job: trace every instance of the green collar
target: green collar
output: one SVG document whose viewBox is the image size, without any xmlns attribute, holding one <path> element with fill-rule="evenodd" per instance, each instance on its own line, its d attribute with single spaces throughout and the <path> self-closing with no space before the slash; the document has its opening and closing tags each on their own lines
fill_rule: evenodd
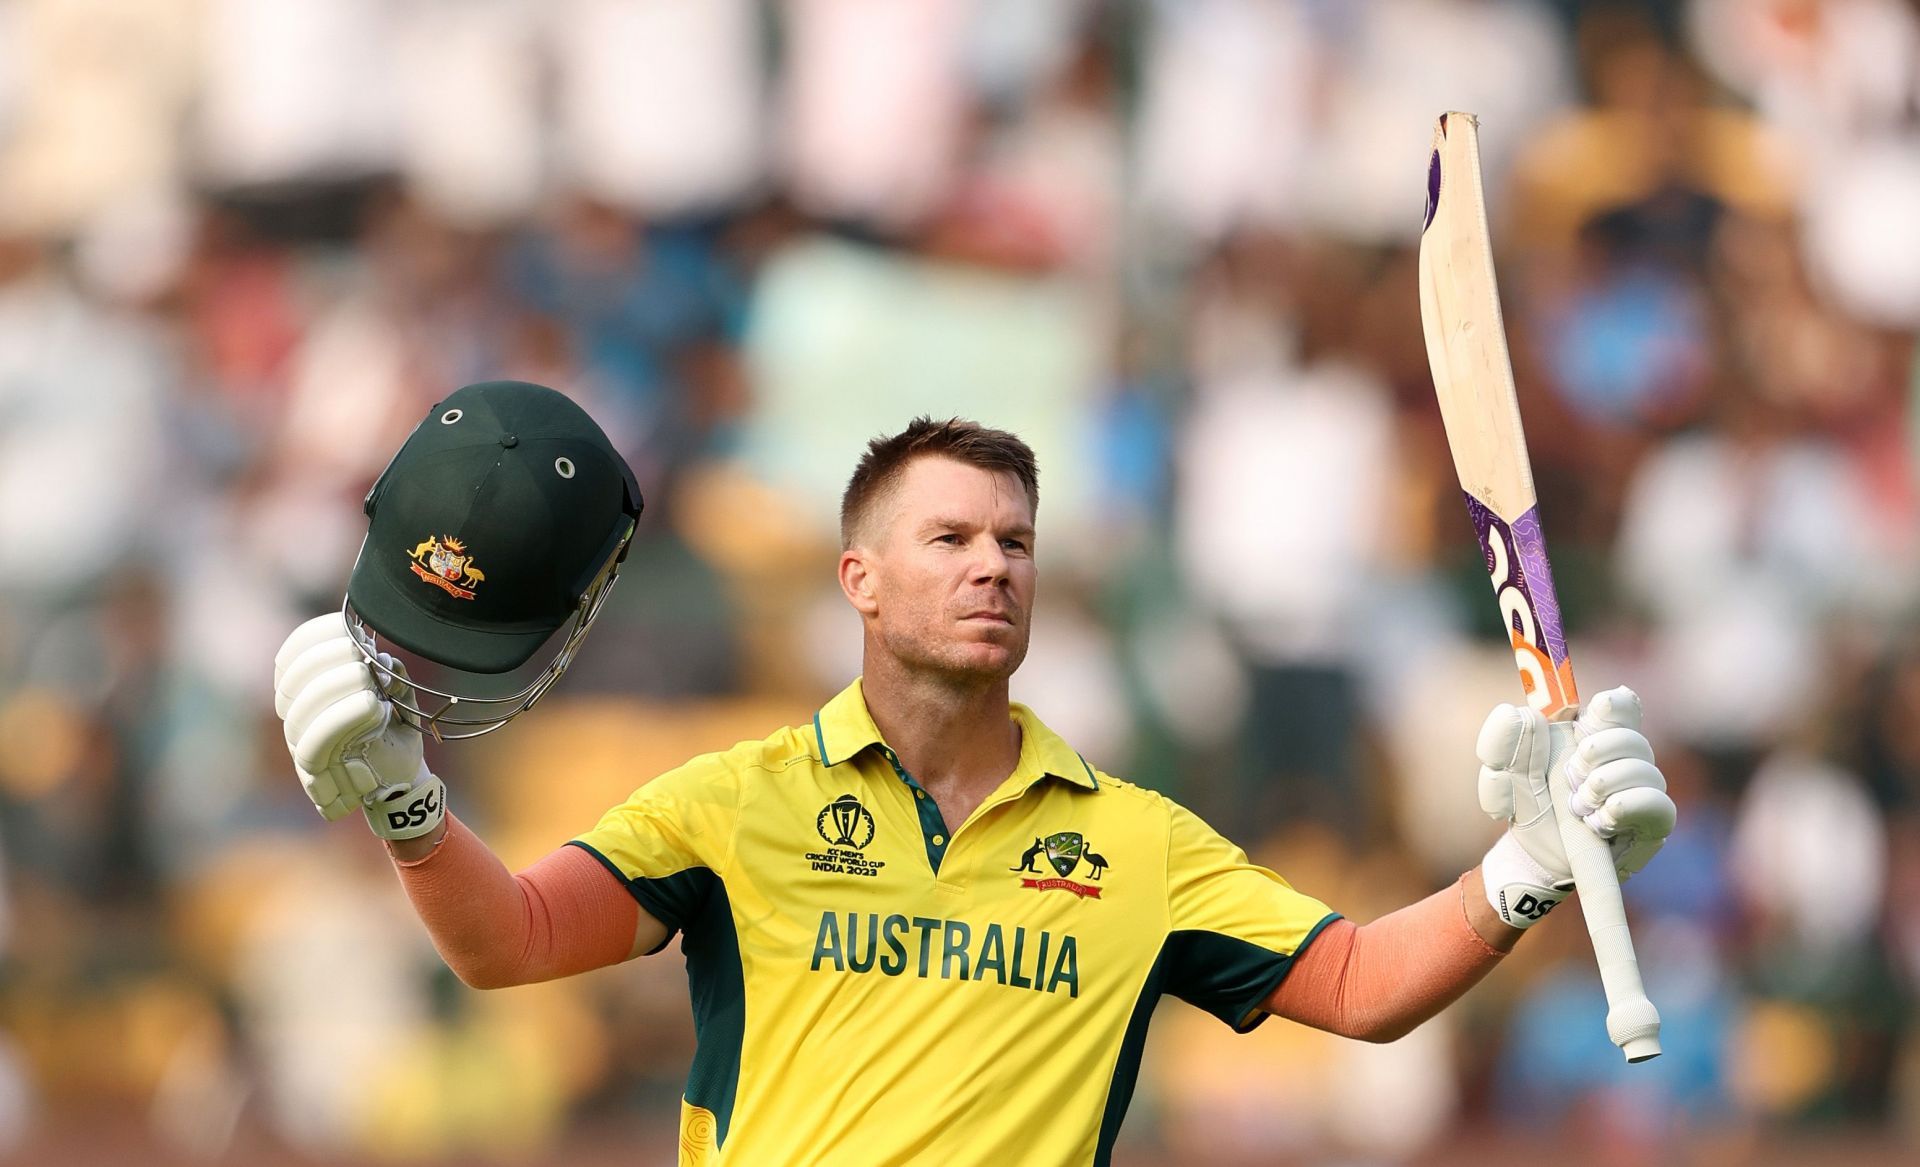
<svg viewBox="0 0 1920 1167">
<path fill-rule="evenodd" d="M 1024 705 L 1010 702 L 1010 716 L 1022 729 L 1020 757 L 1013 775 L 1023 786 L 1048 775 L 1091 790 L 1098 790 L 1098 782 L 1086 761 Z M 869 747 L 886 745 L 866 705 L 861 680 L 857 679 L 816 712 L 813 723 L 821 765 L 831 767 L 851 759 Z"/>
</svg>

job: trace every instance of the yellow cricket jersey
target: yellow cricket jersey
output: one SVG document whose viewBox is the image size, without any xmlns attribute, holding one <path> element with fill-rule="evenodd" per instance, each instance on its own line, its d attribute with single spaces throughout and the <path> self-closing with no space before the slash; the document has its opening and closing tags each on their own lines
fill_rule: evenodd
<svg viewBox="0 0 1920 1167">
<path fill-rule="evenodd" d="M 806 724 L 693 761 L 650 782 L 576 841 L 620 877 L 646 911 L 683 934 L 698 1042 L 682 1106 L 680 1163 L 690 1166 L 1106 1164 L 1135 1083 L 1150 1015 L 1162 994 L 1183 998 L 1245 1032 L 1267 1016 L 1258 1009 L 1303 947 L 1335 916 L 1164 796 L 1098 773 L 1022 705 L 1010 708 L 1023 733 L 1017 770 L 961 824 L 951 827 L 880 736 L 856 680 Z"/>
</svg>

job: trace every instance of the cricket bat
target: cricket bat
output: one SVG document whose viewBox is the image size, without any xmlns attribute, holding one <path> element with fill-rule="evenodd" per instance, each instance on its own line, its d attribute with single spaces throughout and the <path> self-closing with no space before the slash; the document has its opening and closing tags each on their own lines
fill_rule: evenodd
<svg viewBox="0 0 1920 1167">
<path fill-rule="evenodd" d="M 1481 540 L 1498 608 L 1508 631 L 1528 703 L 1554 721 L 1577 718 L 1580 706 L 1542 533 L 1496 284 L 1480 171 L 1476 117 L 1452 111 L 1439 116 L 1434 135 L 1419 263 L 1422 320 L 1431 371 L 1457 475 L 1475 531 Z M 1632 1063 L 1659 1055 L 1659 1015 L 1644 991 L 1608 844 L 1567 811 L 1567 790 L 1554 781 L 1551 798 L 1608 999 L 1608 1035 Z"/>
</svg>

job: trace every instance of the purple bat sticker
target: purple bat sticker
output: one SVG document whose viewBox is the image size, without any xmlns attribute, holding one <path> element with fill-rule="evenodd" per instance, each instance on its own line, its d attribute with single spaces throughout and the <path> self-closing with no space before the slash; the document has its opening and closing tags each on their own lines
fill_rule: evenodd
<svg viewBox="0 0 1920 1167">
<path fill-rule="evenodd" d="M 1530 507 L 1509 525 L 1470 494 L 1463 493 L 1471 519 L 1482 544 L 1488 571 L 1532 705 L 1550 713 L 1564 706 L 1577 704 L 1560 609 L 1545 549 L 1537 508 Z"/>
<path fill-rule="evenodd" d="M 1430 227 L 1436 213 L 1441 184 L 1441 165 L 1439 152 L 1436 148 L 1431 154 L 1427 185 L 1427 194 L 1422 231 Z"/>
</svg>

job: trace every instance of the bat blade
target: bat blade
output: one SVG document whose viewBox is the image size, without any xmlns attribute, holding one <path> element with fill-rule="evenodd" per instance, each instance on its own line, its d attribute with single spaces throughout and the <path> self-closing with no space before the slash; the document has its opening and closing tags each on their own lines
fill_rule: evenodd
<svg viewBox="0 0 1920 1167">
<path fill-rule="evenodd" d="M 1569 715 L 1579 704 L 1557 598 L 1541 532 L 1531 468 L 1526 449 L 1498 294 L 1480 176 L 1476 121 L 1470 114 L 1448 113 L 1437 121 L 1428 175 L 1428 200 L 1419 258 L 1422 319 L 1431 370 L 1453 460 L 1508 633 L 1529 703 L 1550 717 Z"/>
<path fill-rule="evenodd" d="M 1498 296 L 1480 174 L 1476 118 L 1456 111 L 1439 117 L 1428 172 L 1428 199 L 1419 256 L 1422 321 L 1432 374 L 1455 466 L 1530 704 L 1553 719 L 1576 717 L 1579 704 L 1540 524 Z M 1608 999 L 1608 1035 L 1633 1063 L 1659 1055 L 1659 1014 L 1644 992 L 1609 846 L 1569 811 L 1564 782 L 1549 781 L 1551 799 Z"/>
</svg>

